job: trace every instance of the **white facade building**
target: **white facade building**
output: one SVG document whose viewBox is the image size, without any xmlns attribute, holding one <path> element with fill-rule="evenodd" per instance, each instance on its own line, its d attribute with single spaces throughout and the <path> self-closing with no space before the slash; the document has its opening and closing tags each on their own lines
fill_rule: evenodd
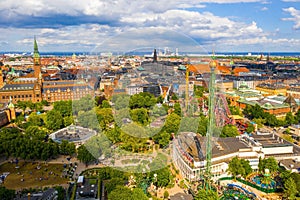
<svg viewBox="0 0 300 200">
<path fill-rule="evenodd" d="M 271 157 L 272 156 L 279 160 L 289 159 L 298 157 L 300 160 L 300 149 L 294 149 L 293 145 L 272 134 L 267 135 L 256 135 L 252 137 L 245 135 L 229 138 L 213 138 L 214 141 L 212 147 L 212 166 L 211 170 L 213 178 L 217 179 L 226 176 L 230 176 L 227 173 L 228 164 L 232 158 L 237 157 L 248 160 L 253 170 L 257 170 L 258 168 L 259 158 Z M 185 132 L 178 135 L 173 142 L 172 156 L 173 162 L 179 170 L 183 177 L 191 181 L 195 181 L 203 179 L 206 166 L 206 156 L 205 143 L 206 137 L 202 137 L 197 134 L 190 132 Z"/>
</svg>

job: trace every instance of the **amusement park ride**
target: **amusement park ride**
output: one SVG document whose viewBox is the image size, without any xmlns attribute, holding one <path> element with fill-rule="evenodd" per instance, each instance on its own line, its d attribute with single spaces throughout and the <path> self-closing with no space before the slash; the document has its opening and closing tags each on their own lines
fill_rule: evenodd
<svg viewBox="0 0 300 200">
<path fill-rule="evenodd" d="M 213 55 L 213 59 L 209 64 L 210 70 L 211 72 L 210 77 L 209 88 L 209 92 L 208 107 L 209 107 L 208 111 L 208 115 L 209 119 L 208 124 L 206 138 L 206 168 L 205 173 L 204 184 L 206 191 L 212 190 L 211 189 L 211 169 L 212 149 L 212 137 L 216 124 L 215 102 L 215 87 L 216 75 L 215 70 L 217 66 L 217 64 Z"/>
<path fill-rule="evenodd" d="M 212 161 L 212 156 L 213 136 L 215 136 L 216 130 L 222 128 L 224 125 L 229 124 L 235 125 L 236 123 L 234 119 L 231 116 L 230 110 L 229 110 L 225 96 L 220 92 L 216 86 L 216 74 L 217 62 L 214 55 L 213 55 L 211 60 L 209 64 L 210 70 L 209 82 L 208 86 L 209 92 L 209 96 L 207 97 L 208 105 L 209 106 L 205 107 L 204 99 L 200 99 L 200 104 L 202 104 L 203 111 L 207 114 L 208 118 L 208 123 L 206 137 L 206 156 L 205 154 L 206 160 L 206 164 L 204 176 L 204 181 L 203 188 L 207 191 L 211 190 L 213 182 L 212 181 L 212 174 L 211 169 Z M 185 79 L 186 77 L 185 106 L 185 110 L 187 113 L 190 99 L 189 94 L 189 73 L 191 65 L 187 63 L 186 68 L 186 72 Z"/>
</svg>

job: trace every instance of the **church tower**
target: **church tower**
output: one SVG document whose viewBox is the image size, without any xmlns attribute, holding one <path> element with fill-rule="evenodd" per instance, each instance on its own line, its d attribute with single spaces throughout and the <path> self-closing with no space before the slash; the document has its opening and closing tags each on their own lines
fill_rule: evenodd
<svg viewBox="0 0 300 200">
<path fill-rule="evenodd" d="M 34 50 L 33 54 L 34 68 L 34 77 L 38 79 L 39 80 L 41 72 L 41 65 L 40 67 L 41 63 L 40 54 L 39 55 L 38 47 L 35 36 L 34 38 Z"/>
<path fill-rule="evenodd" d="M 153 58 L 153 62 L 157 62 L 157 53 L 156 49 L 154 49 Z"/>
</svg>

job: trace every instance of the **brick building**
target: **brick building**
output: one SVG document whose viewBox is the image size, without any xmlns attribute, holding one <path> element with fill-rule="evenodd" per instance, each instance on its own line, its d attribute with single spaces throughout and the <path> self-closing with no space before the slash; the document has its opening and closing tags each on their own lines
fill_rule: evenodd
<svg viewBox="0 0 300 200">
<path fill-rule="evenodd" d="M 87 95 L 94 95 L 94 89 L 85 82 L 80 81 L 76 80 L 68 81 L 44 81 L 41 71 L 41 60 L 36 40 L 35 38 L 34 41 L 33 66 L 34 72 L 29 74 L 24 77 L 8 79 L 4 81 L 4 77 L 1 70 L 0 73 L 0 103 L 8 103 L 12 98 L 11 102 L 15 103 L 19 101 L 31 101 L 35 103 L 44 100 L 51 102 L 63 100 L 68 100 L 79 99 Z"/>
</svg>

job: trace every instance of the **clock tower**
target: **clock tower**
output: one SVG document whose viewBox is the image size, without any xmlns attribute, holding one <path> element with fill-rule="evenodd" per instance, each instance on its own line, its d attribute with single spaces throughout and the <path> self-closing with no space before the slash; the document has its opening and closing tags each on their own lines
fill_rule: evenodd
<svg viewBox="0 0 300 200">
<path fill-rule="evenodd" d="M 34 38 L 34 50 L 33 54 L 34 70 L 34 77 L 38 79 L 39 81 L 41 70 L 41 60 L 40 55 L 38 49 L 38 47 L 35 36 Z"/>
</svg>

